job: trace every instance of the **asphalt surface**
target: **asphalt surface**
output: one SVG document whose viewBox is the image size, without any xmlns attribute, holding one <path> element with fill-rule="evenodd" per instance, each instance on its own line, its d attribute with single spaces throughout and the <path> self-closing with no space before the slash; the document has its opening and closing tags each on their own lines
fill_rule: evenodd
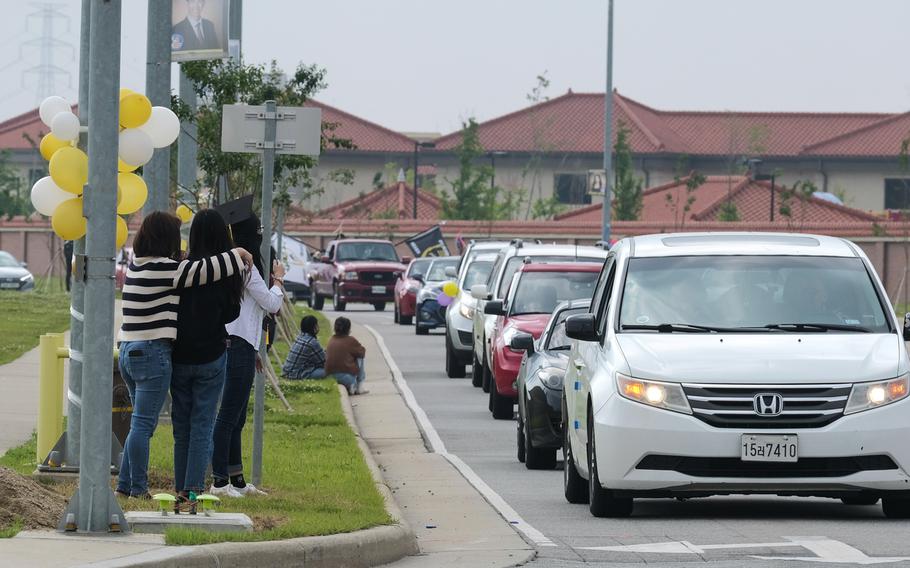
<svg viewBox="0 0 910 568">
<path fill-rule="evenodd" d="M 534 568 L 579 566 L 583 564 L 622 566 L 646 563 L 664 566 L 686 566 L 696 562 L 719 567 L 825 565 L 863 565 L 910 566 L 910 522 L 884 519 L 880 506 L 846 506 L 835 500 L 755 496 L 703 498 L 685 501 L 665 500 L 636 500 L 633 516 L 627 519 L 598 519 L 591 516 L 586 505 L 571 505 L 563 498 L 561 469 L 550 471 L 528 471 L 516 458 L 516 421 L 494 421 L 487 409 L 487 395 L 471 385 L 470 379 L 448 379 L 444 371 L 444 337 L 441 330 L 417 337 L 412 326 L 393 325 L 392 312 L 376 313 L 371 307 L 351 306 L 346 315 L 356 322 L 372 326 L 382 336 L 416 398 L 451 453 L 461 458 L 528 523 L 545 535 L 557 546 L 538 546 L 538 558 L 527 565 Z M 618 547 L 643 544 L 647 549 L 625 550 L 591 550 L 598 547 Z M 668 543 L 658 552 L 654 543 Z M 327 316 L 336 316 L 327 304 Z"/>
</svg>

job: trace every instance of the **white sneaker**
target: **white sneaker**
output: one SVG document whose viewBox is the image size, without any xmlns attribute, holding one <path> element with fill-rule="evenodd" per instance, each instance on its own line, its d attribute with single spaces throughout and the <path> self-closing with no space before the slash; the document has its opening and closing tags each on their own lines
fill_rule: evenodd
<svg viewBox="0 0 910 568">
<path fill-rule="evenodd" d="M 210 490 L 209 493 L 216 496 L 224 496 L 234 498 L 240 498 L 244 497 L 244 494 L 238 491 L 235 487 L 229 484 L 222 487 L 217 487 L 213 485 Z"/>
<path fill-rule="evenodd" d="M 358 383 L 356 387 L 356 394 L 360 395 L 361 394 L 366 394 L 370 392 L 369 390 L 364 387 L 362 383 Z"/>
<path fill-rule="evenodd" d="M 242 488 L 231 486 L 234 491 L 238 493 L 242 496 L 264 496 L 268 495 L 268 493 L 259 489 L 252 484 L 248 483 Z"/>
<path fill-rule="evenodd" d="M 348 389 L 349 395 L 356 395 L 357 393 L 357 386 L 355 382 L 354 384 L 352 384 L 347 387 Z"/>
</svg>

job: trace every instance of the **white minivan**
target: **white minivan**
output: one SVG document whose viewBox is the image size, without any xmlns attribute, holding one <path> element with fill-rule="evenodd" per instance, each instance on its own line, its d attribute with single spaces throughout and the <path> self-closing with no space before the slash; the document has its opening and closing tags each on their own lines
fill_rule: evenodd
<svg viewBox="0 0 910 568">
<path fill-rule="evenodd" d="M 589 313 L 571 316 L 565 328 L 573 343 L 564 384 L 564 484 L 567 501 L 588 504 L 594 516 L 626 516 L 632 513 L 634 498 L 684 498 L 723 494 L 768 494 L 838 498 L 851 505 L 872 505 L 881 499 L 886 517 L 910 518 L 910 411 L 906 330 L 895 315 L 875 270 L 860 248 L 844 239 L 800 234 L 706 233 L 647 235 L 622 240 L 613 247 L 601 275 Z"/>
</svg>

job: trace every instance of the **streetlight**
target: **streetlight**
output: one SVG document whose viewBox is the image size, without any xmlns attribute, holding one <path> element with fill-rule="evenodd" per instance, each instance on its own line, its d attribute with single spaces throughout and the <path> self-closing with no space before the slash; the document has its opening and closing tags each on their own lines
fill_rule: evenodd
<svg viewBox="0 0 910 568">
<path fill-rule="evenodd" d="M 495 189 L 495 160 L 497 156 L 501 156 L 500 157 L 508 155 L 508 152 L 502 151 L 492 151 L 488 153 L 491 160 L 491 167 L 492 171 L 491 178 L 491 190 Z"/>
<path fill-rule="evenodd" d="M 435 148 L 435 143 L 431 142 L 422 142 L 414 140 L 414 178 L 413 201 L 413 219 L 417 219 L 418 190 L 419 182 L 419 177 L 418 173 L 419 167 L 419 148 Z"/>
<path fill-rule="evenodd" d="M 607 39 L 607 66 L 606 89 L 604 104 L 605 110 L 604 147 L 603 164 L 605 176 L 603 196 L 602 219 L 602 232 L 601 241 L 610 242 L 611 226 L 611 197 L 612 157 L 613 103 L 613 0 L 609 0 L 608 6 Z"/>
</svg>

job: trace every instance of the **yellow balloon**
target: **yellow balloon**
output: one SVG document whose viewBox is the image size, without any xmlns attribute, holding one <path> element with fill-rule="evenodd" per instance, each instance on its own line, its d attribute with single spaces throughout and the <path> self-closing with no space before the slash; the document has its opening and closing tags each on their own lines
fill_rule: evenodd
<svg viewBox="0 0 910 568">
<path fill-rule="evenodd" d="M 133 173 L 118 173 L 118 189 L 122 192 L 122 196 L 121 200 L 118 204 L 117 213 L 121 215 L 125 215 L 133 213 L 137 211 L 143 206 L 147 199 L 148 193 L 147 185 L 141 177 Z"/>
<path fill-rule="evenodd" d="M 88 178 L 88 158 L 86 154 L 77 148 L 65 147 L 56 151 L 51 158 L 49 165 L 50 176 L 57 185 L 64 190 L 77 195 L 81 195 Z"/>
<path fill-rule="evenodd" d="M 65 201 L 57 206 L 52 216 L 52 227 L 55 233 L 64 240 L 76 240 L 83 237 L 86 233 L 87 222 L 83 214 L 83 202 L 82 198 L 75 198 Z"/>
<path fill-rule="evenodd" d="M 130 94 L 132 94 L 136 93 L 136 92 L 128 88 L 120 88 L 119 93 L 119 98 L 123 99 L 122 98 Z"/>
<path fill-rule="evenodd" d="M 70 147 L 71 143 L 68 141 L 61 140 L 49 132 L 48 134 L 41 139 L 39 146 L 39 150 L 43 158 L 49 161 L 57 150 L 66 147 Z"/>
<path fill-rule="evenodd" d="M 127 128 L 137 128 L 147 122 L 151 115 L 152 107 L 150 100 L 145 96 L 141 94 L 133 92 L 134 93 L 121 94 L 120 101 L 120 107 L 119 122 L 122 127 Z"/>
<path fill-rule="evenodd" d="M 185 239 L 181 239 L 180 249 L 182 252 L 186 252 L 188 247 L 188 244 L 186 240 Z"/>
<path fill-rule="evenodd" d="M 127 240 L 128 234 L 128 227 L 126 221 L 122 217 L 118 216 L 116 223 L 116 249 L 120 250 L 119 249 L 124 246 Z"/>
<path fill-rule="evenodd" d="M 186 223 L 192 218 L 193 214 L 189 207 L 182 204 L 177 207 L 175 212 L 177 216 L 182 222 Z"/>
<path fill-rule="evenodd" d="M 118 157 L 118 172 L 131 172 L 137 169 L 139 167 L 132 165 L 128 164 Z"/>
<path fill-rule="evenodd" d="M 442 288 L 443 293 L 448 296 L 453 298 L 457 295 L 458 291 L 458 287 L 455 282 L 449 281 L 444 284 Z"/>
</svg>

